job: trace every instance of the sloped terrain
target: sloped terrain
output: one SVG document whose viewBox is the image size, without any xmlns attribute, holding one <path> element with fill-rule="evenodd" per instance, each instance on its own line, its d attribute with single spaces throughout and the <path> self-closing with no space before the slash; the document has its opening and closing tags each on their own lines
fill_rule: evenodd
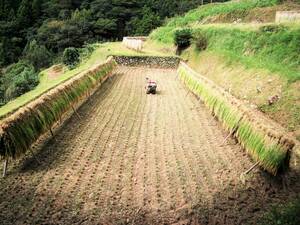
<svg viewBox="0 0 300 225">
<path fill-rule="evenodd" d="M 221 146 L 227 134 L 223 132 L 219 123 L 213 119 L 209 112 L 201 102 L 185 90 L 177 78 L 175 70 L 119 67 L 113 79 L 105 83 L 78 112 L 81 120 L 74 114 L 56 134 L 54 138 L 37 146 L 35 152 L 40 164 L 30 154 L 9 170 L 8 176 L 0 183 L 0 220 L 2 224 L 246 224 L 256 224 L 263 212 L 273 203 L 284 202 L 294 198 L 300 191 L 299 175 L 292 171 L 284 176 L 273 178 L 261 170 L 256 169 L 247 177 L 240 177 L 241 173 L 247 170 L 253 164 L 240 147 L 232 140 Z M 144 87 L 146 77 L 157 80 L 159 89 L 158 95 L 146 95 Z"/>
</svg>

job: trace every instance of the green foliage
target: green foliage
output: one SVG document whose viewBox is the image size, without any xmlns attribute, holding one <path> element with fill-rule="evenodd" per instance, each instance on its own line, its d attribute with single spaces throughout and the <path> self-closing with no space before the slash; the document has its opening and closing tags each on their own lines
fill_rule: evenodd
<svg viewBox="0 0 300 225">
<path fill-rule="evenodd" d="M 151 30 L 161 25 L 165 18 L 180 14 L 199 5 L 201 0 L 183 0 L 179 1 L 167 0 L 118 0 L 114 1 L 110 0 L 85 0 L 83 1 L 73 0 L 3 0 L 0 3 L 0 66 L 6 66 L 19 60 L 26 45 L 33 40 L 37 40 L 38 44 L 46 47 L 50 52 L 54 53 L 54 58 L 61 55 L 65 48 L 71 47 L 80 48 L 85 44 L 97 41 L 117 40 L 121 40 L 123 36 L 141 35 L 145 35 L 149 34 Z M 207 0 L 203 2 L 208 4 Z"/>
<path fill-rule="evenodd" d="M 268 24 L 270 25 L 265 25 L 260 27 L 259 30 L 262 32 L 271 33 L 275 33 L 287 30 L 288 28 L 281 24 Z"/>
<path fill-rule="evenodd" d="M 139 36 L 147 35 L 155 28 L 161 25 L 161 20 L 158 14 L 153 12 L 150 8 L 145 6 L 142 10 L 141 13 L 141 17 L 136 17 L 133 19 L 128 23 L 127 24 L 127 29 L 132 30 L 132 33 L 134 33 L 134 35 L 141 35 Z"/>
<path fill-rule="evenodd" d="M 1 102 L 7 102 L 33 89 L 39 82 L 38 74 L 35 70 L 33 66 L 25 62 L 19 61 L 21 62 L 19 62 L 8 67 L 4 74 L 3 74 L 1 83 L 2 83 L 3 94 L 1 97 Z"/>
<path fill-rule="evenodd" d="M 263 219 L 257 224 L 264 225 L 296 225 L 300 224 L 300 197 L 297 197 L 299 198 L 285 205 L 280 205 L 274 206 L 272 210 L 263 217 Z"/>
<path fill-rule="evenodd" d="M 180 30 L 176 30 L 174 34 L 174 44 L 179 48 L 183 48 L 187 47 L 191 44 L 192 34 L 191 30 L 189 29 L 182 29 Z"/>
<path fill-rule="evenodd" d="M 68 48 L 66 48 L 63 53 L 63 63 L 68 66 L 72 68 L 73 67 L 77 65 L 80 61 L 80 55 L 77 49 L 72 47 Z"/>
<path fill-rule="evenodd" d="M 37 69 L 45 68 L 49 66 L 50 65 L 52 60 L 51 61 L 52 56 L 50 52 L 48 51 L 46 47 L 42 45 L 38 45 L 37 41 L 36 40 L 32 40 L 34 41 L 29 42 L 25 48 L 23 53 L 24 57 L 24 59 L 28 61 Z"/>
<path fill-rule="evenodd" d="M 193 34 L 193 43 L 194 43 L 196 48 L 198 51 L 202 51 L 206 49 L 208 46 L 208 40 L 204 33 L 199 30 L 199 31 Z"/>
<path fill-rule="evenodd" d="M 82 60 L 89 58 L 96 48 L 96 46 L 92 44 L 88 44 L 84 46 L 82 47 L 84 48 L 79 48 L 78 50 L 80 57 L 81 61 Z"/>
</svg>

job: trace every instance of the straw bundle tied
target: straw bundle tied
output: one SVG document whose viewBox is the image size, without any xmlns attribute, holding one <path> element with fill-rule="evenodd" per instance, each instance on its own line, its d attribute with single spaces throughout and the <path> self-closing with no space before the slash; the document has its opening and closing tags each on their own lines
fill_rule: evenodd
<svg viewBox="0 0 300 225">
<path fill-rule="evenodd" d="M 21 108 L 1 121 L 0 128 L 0 155 L 3 159 L 9 157 L 16 158 L 24 154 L 38 138 L 52 127 L 57 122 L 62 118 L 63 114 L 70 110 L 74 104 L 78 103 L 81 99 L 85 98 L 86 94 L 96 87 L 114 68 L 116 64 L 112 58 L 110 57 L 105 63 L 97 65 L 91 69 L 72 78 L 63 84 L 56 87 L 49 91 L 30 103 Z"/>
<path fill-rule="evenodd" d="M 295 144 L 293 140 L 288 136 L 286 131 L 280 126 L 263 115 L 262 113 L 249 108 L 243 102 L 236 99 L 222 88 L 218 86 L 212 81 L 202 76 L 194 71 L 184 63 L 181 61 L 178 71 L 180 78 L 189 89 L 195 94 L 201 98 L 206 105 L 211 111 L 221 122 L 225 129 L 229 131 L 238 141 L 243 147 L 259 165 L 272 174 L 276 175 L 279 169 L 283 168 L 288 162 L 290 152 L 293 148 Z"/>
</svg>

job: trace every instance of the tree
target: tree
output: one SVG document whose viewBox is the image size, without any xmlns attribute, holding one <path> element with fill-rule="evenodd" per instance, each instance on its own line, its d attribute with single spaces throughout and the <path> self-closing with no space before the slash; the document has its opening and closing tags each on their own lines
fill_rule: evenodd
<svg viewBox="0 0 300 225">
<path fill-rule="evenodd" d="M 22 0 L 22 1 L 18 9 L 17 16 L 17 21 L 20 28 L 23 29 L 31 26 L 32 18 L 32 10 L 30 0 Z"/>
<path fill-rule="evenodd" d="M 143 16 L 139 17 L 136 17 L 127 24 L 127 29 L 128 33 L 132 33 L 136 35 L 148 35 L 151 31 L 152 30 L 157 27 L 161 24 L 161 20 L 158 14 L 154 13 L 149 7 L 146 6 L 142 8 L 141 15 Z"/>
<path fill-rule="evenodd" d="M 38 45 L 37 41 L 35 40 L 33 40 L 27 44 L 23 52 L 24 58 L 26 60 L 32 63 L 35 68 L 35 69 L 40 70 L 38 69 L 44 68 L 50 65 L 52 56 L 50 52 L 48 50 L 44 45 Z"/>
<path fill-rule="evenodd" d="M 108 38 L 110 38 L 116 35 L 117 29 L 117 22 L 115 19 L 111 19 L 99 18 L 93 25 L 93 30 L 94 34 L 99 38 L 97 39 L 101 39 L 101 37 Z"/>
<path fill-rule="evenodd" d="M 40 19 L 40 18 L 42 11 L 42 0 L 33 0 L 32 5 L 32 17 L 34 21 L 39 21 Z"/>
<path fill-rule="evenodd" d="M 39 82 L 38 74 L 35 70 L 33 66 L 25 62 L 21 61 L 8 67 L 6 71 L 2 77 L 2 81 L 0 83 L 2 83 L 2 87 L 4 90 L 4 98 L 5 102 L 9 101 L 33 89 Z"/>
<path fill-rule="evenodd" d="M 76 66 L 79 62 L 80 60 L 80 56 L 78 50 L 76 48 L 70 47 L 71 48 L 67 48 L 64 50 L 63 57 L 63 63 L 68 66 L 72 68 L 72 67 Z"/>
</svg>

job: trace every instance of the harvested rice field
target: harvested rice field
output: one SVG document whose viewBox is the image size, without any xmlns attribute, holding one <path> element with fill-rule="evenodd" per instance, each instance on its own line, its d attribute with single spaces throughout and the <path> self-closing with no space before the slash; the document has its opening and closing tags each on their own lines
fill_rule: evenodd
<svg viewBox="0 0 300 225">
<path fill-rule="evenodd" d="M 123 67 L 118 67 L 112 79 L 107 81 L 78 111 L 80 120 L 76 114 L 67 120 L 63 126 L 56 130 L 54 138 L 46 138 L 34 148 L 35 158 L 30 154 L 10 165 L 7 177 L 1 180 L 0 189 L 0 224 L 9 224 L 148 224 L 257 224 L 261 215 L 273 205 L 291 200 L 300 192 L 299 174 L 293 171 L 275 178 L 257 167 L 245 177 L 240 175 L 254 164 L 240 146 L 232 138 L 222 145 L 228 134 L 224 132 L 219 122 L 214 119 L 201 101 L 187 91 L 176 77 L 176 70 Z M 158 95 L 146 95 L 144 87 L 146 76 L 158 82 Z"/>
</svg>

